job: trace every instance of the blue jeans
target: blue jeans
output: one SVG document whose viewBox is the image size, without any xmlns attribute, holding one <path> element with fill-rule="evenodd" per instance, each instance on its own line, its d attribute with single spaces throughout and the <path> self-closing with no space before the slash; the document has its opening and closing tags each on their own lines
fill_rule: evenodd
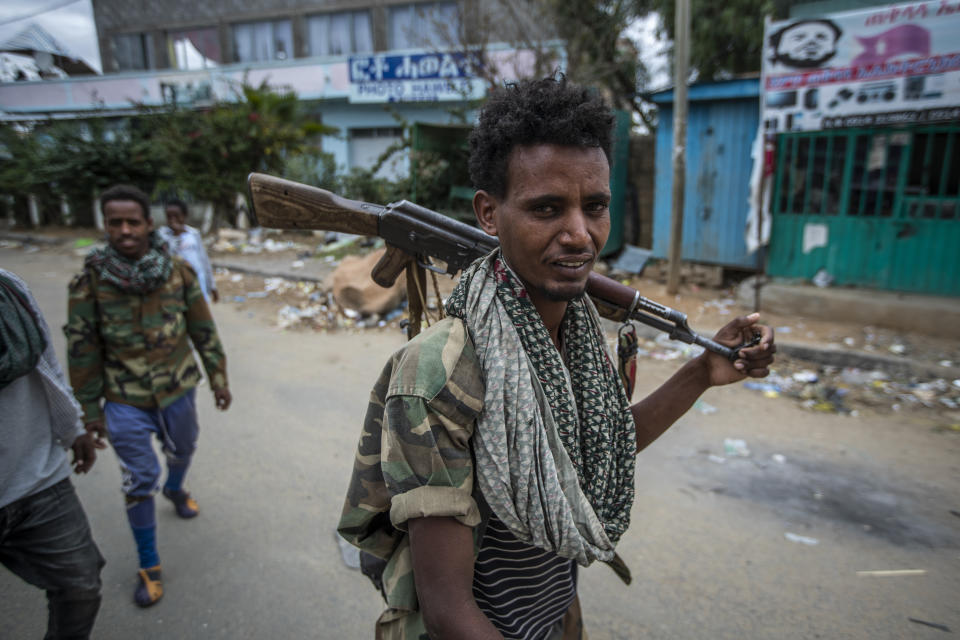
<svg viewBox="0 0 960 640">
<path fill-rule="evenodd" d="M 0 509 L 0 562 L 25 581 L 46 591 L 48 602 L 48 627 L 45 639 L 85 639 L 89 637 L 100 606 L 100 571 L 105 562 L 93 540 L 85 514 L 69 479 L 65 479 L 51 487 L 20 499 Z"/>
<path fill-rule="evenodd" d="M 154 494 L 160 483 L 161 467 L 153 448 L 152 441 L 155 436 L 161 441 L 163 450 L 168 460 L 168 465 L 188 465 L 195 450 L 199 430 L 195 402 L 195 389 L 191 389 L 164 409 L 143 409 L 120 403 L 107 401 L 104 406 L 106 425 L 111 445 L 119 458 L 123 477 L 123 490 L 126 495 L 136 498 L 145 498 Z"/>
</svg>

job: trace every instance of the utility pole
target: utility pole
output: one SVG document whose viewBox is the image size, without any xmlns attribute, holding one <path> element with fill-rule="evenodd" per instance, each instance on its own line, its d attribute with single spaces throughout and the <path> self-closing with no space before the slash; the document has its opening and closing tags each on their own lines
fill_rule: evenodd
<svg viewBox="0 0 960 640">
<path fill-rule="evenodd" d="M 669 268 L 667 292 L 675 295 L 679 290 L 682 253 L 683 219 L 685 179 L 685 152 L 687 124 L 687 83 L 689 62 L 690 4 L 689 0 L 675 0 L 674 82 L 673 121 L 671 234 L 668 260 Z"/>
</svg>

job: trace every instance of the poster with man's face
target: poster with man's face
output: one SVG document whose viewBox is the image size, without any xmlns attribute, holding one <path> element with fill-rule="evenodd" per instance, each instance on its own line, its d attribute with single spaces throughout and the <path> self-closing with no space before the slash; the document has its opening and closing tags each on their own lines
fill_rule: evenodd
<svg viewBox="0 0 960 640">
<path fill-rule="evenodd" d="M 831 14 L 769 23 L 765 34 L 764 47 L 761 127 L 768 132 L 932 122 L 960 119 L 960 3 L 938 0 Z"/>
</svg>

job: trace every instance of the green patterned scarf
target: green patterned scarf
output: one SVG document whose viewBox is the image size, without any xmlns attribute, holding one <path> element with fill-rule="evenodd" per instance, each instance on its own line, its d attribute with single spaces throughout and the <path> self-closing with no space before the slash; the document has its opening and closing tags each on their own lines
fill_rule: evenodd
<svg viewBox="0 0 960 640">
<path fill-rule="evenodd" d="M 624 390 L 606 350 L 605 338 L 595 308 L 585 295 L 569 303 L 562 327 L 566 366 L 523 286 L 496 251 L 468 267 L 446 305 L 450 314 L 465 320 L 484 371 L 485 381 L 484 409 L 474 436 L 478 486 L 490 507 L 518 538 L 586 564 L 595 559 L 610 560 L 616 542 L 628 526 L 634 493 L 635 429 Z"/>
<path fill-rule="evenodd" d="M 0 389 L 4 388 L 18 378 L 30 372 L 35 368 L 47 345 L 40 323 L 33 313 L 24 293 L 9 279 L 0 274 Z"/>
<path fill-rule="evenodd" d="M 105 248 L 92 250 L 85 259 L 84 267 L 94 269 L 100 279 L 115 286 L 125 293 L 146 294 L 158 288 L 168 280 L 172 270 L 172 261 L 166 245 L 154 231 L 150 233 L 150 247 L 144 256 L 135 261 L 121 255 L 109 243 Z"/>
</svg>

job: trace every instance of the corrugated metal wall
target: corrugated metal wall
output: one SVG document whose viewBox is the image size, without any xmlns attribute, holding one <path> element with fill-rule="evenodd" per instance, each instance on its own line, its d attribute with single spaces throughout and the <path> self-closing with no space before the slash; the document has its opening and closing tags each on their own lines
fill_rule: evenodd
<svg viewBox="0 0 960 640">
<path fill-rule="evenodd" d="M 756 256 L 747 253 L 744 236 L 748 206 L 749 180 L 752 167 L 750 151 L 759 124 L 759 106 L 756 94 L 757 80 L 739 81 L 739 91 L 724 91 L 724 83 L 715 83 L 712 90 L 696 92 L 691 88 L 689 106 L 682 253 L 683 260 L 751 269 L 756 267 Z M 653 256 L 660 258 L 668 258 L 671 213 L 673 122 L 672 95 L 667 94 L 668 101 L 656 100 L 660 108 L 656 142 L 656 170 L 653 237 Z M 727 98 L 732 93 L 739 97 Z"/>
<path fill-rule="evenodd" d="M 937 295 L 960 296 L 960 153 L 960 123 L 920 126 L 791 133 L 778 135 L 777 170 L 772 208 L 773 226 L 767 271 L 771 276 L 809 280 L 823 268 L 837 284 Z"/>
</svg>

